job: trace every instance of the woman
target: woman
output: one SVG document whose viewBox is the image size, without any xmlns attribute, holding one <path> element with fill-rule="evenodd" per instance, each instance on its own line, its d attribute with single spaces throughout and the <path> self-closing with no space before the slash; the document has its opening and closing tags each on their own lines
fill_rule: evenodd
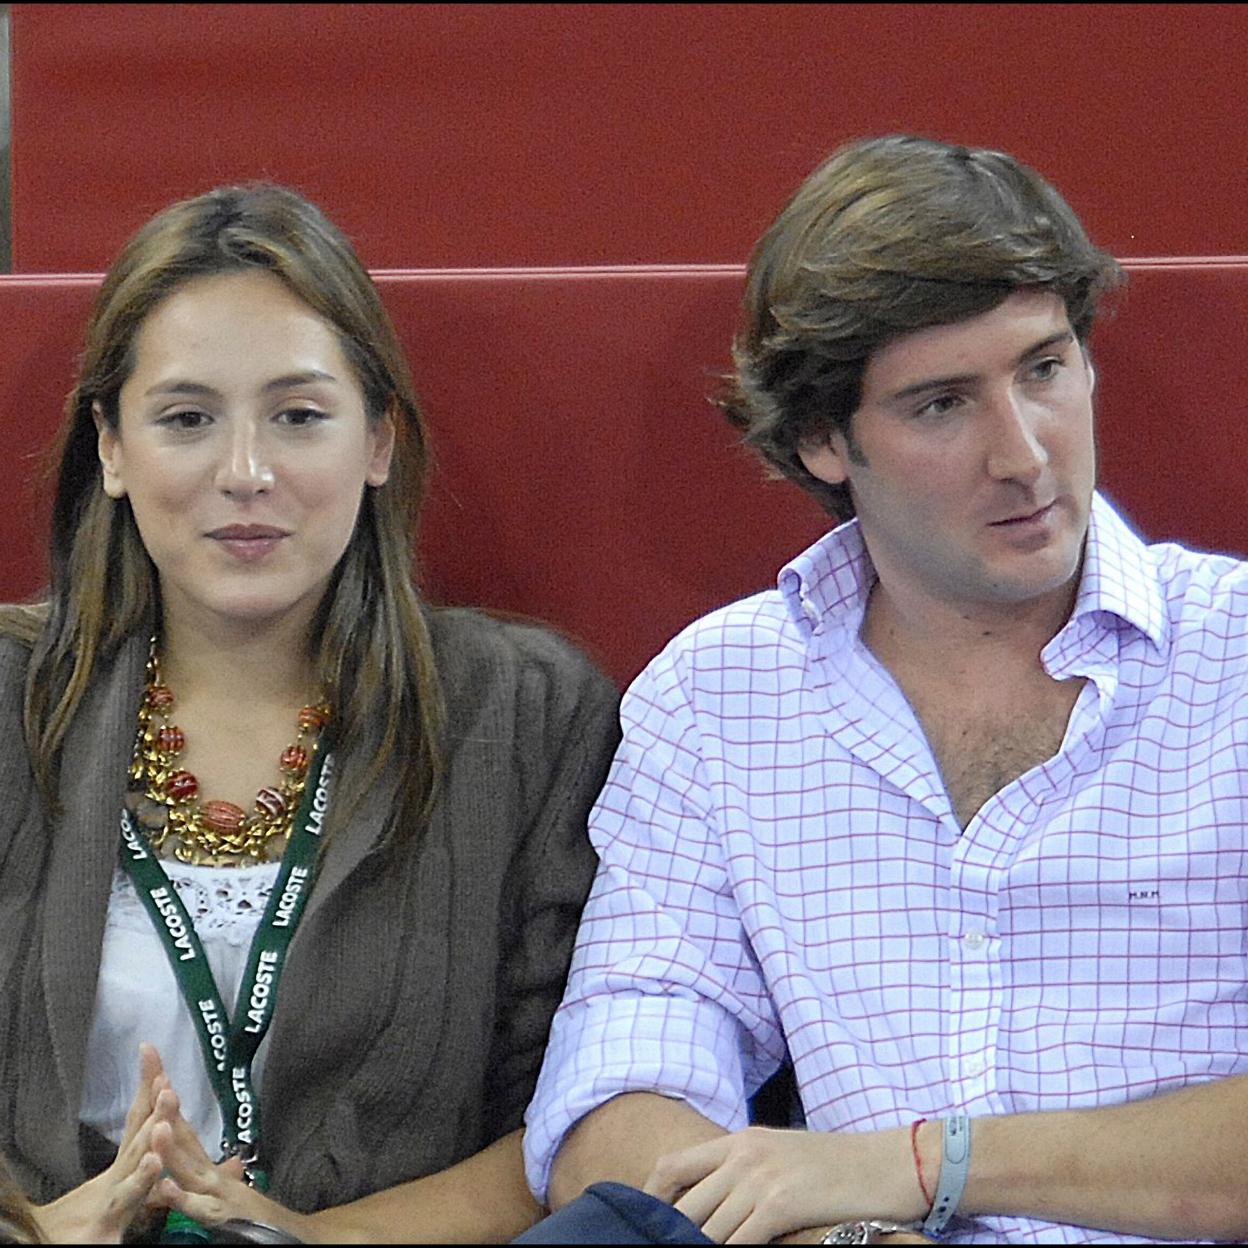
<svg viewBox="0 0 1248 1248">
<path fill-rule="evenodd" d="M 410 580 L 410 556 L 426 458 L 425 434 L 399 345 L 375 289 L 346 240 L 312 204 L 282 187 L 223 188 L 164 210 L 133 237 L 105 279 L 92 315 L 78 383 L 69 398 L 55 501 L 48 603 L 5 612 L 0 651 L 0 1144 L 35 1199 L 87 1226 L 104 1190 L 74 1187 L 100 1172 L 121 1184 L 159 1157 L 147 1199 L 206 1221 L 248 1216 L 309 1239 L 507 1239 L 538 1214 L 524 1184 L 518 1136 L 594 864 L 582 825 L 616 743 L 615 690 L 576 651 L 541 629 L 421 604 Z M 114 1152 L 142 1130 L 146 1147 Z"/>
</svg>

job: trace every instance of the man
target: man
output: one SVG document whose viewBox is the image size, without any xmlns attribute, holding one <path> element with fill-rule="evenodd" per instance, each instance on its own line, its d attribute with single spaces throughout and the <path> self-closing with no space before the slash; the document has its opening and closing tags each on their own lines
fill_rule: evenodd
<svg viewBox="0 0 1248 1248">
<path fill-rule="evenodd" d="M 1099 297 L 1121 278 L 1054 189 L 1007 155 L 893 136 L 843 148 L 809 178 L 754 251 L 729 412 L 774 467 L 853 519 L 783 568 L 777 588 L 711 614 L 678 636 L 634 683 L 623 708 L 624 739 L 591 825 L 601 865 L 527 1125 L 528 1176 L 538 1196 L 558 1208 L 598 1179 L 619 1179 L 671 1201 L 716 1241 L 819 1240 L 835 1225 L 877 1219 L 976 1242 L 1248 1236 L 1248 883 L 1244 796 L 1248 741 L 1248 571 L 1235 560 L 1143 545 L 1094 491 L 1093 370 L 1086 346 Z M 746 1100 L 787 1057 L 793 1062 L 808 1131 L 746 1130 Z"/>
</svg>

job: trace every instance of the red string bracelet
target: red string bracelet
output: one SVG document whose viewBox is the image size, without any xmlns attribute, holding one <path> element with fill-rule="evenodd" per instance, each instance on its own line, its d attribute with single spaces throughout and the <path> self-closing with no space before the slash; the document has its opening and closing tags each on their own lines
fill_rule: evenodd
<svg viewBox="0 0 1248 1248">
<path fill-rule="evenodd" d="M 910 1131 L 910 1141 L 915 1164 L 918 1182 L 929 1212 L 934 1202 L 934 1198 L 929 1192 L 924 1179 L 921 1160 L 917 1144 L 917 1133 L 920 1126 L 928 1120 L 924 1118 L 920 1118 L 913 1122 Z"/>
</svg>

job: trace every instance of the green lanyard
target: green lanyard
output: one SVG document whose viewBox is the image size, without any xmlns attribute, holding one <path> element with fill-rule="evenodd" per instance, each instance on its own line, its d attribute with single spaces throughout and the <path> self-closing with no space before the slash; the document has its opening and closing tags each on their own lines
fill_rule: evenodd
<svg viewBox="0 0 1248 1248">
<path fill-rule="evenodd" d="M 267 1175 L 257 1167 L 260 1136 L 259 1102 L 251 1078 L 252 1062 L 271 1021 L 285 958 L 315 877 L 316 860 L 333 777 L 333 755 L 318 753 L 293 823 L 291 835 L 272 894 L 251 945 L 247 965 L 233 1014 L 227 1014 L 202 946 L 187 911 L 129 810 L 122 808 L 120 860 L 157 930 L 192 1018 L 223 1123 L 222 1152 L 242 1156 L 249 1181 L 263 1192 L 267 1187 Z"/>
</svg>

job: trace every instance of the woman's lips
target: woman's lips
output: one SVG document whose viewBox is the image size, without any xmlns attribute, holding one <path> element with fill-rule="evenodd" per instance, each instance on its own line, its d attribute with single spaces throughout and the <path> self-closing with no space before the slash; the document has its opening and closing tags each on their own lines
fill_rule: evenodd
<svg viewBox="0 0 1248 1248">
<path fill-rule="evenodd" d="M 264 559 L 290 532 L 272 526 L 250 525 L 231 525 L 214 530 L 205 535 L 241 562 L 254 562 Z"/>
</svg>

